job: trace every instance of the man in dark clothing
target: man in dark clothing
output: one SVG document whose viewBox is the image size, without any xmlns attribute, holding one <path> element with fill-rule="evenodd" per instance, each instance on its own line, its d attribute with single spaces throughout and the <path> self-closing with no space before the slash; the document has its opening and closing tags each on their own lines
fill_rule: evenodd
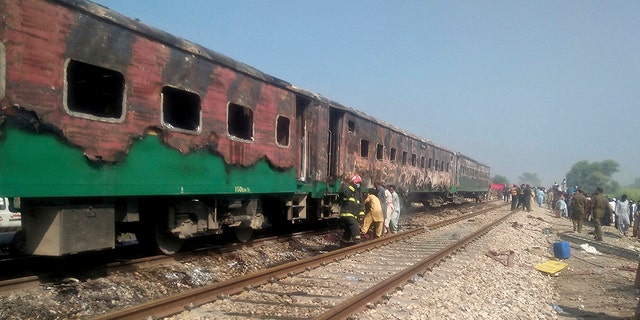
<svg viewBox="0 0 640 320">
<path fill-rule="evenodd" d="M 511 211 L 512 211 L 516 210 L 516 206 L 518 202 L 519 190 L 516 184 L 515 183 L 511 189 L 510 188 L 511 198 Z"/>
<path fill-rule="evenodd" d="M 582 190 L 578 189 L 574 194 L 571 202 L 571 206 L 572 212 L 571 216 L 573 224 L 573 230 L 576 232 L 581 233 L 583 223 L 584 219 L 584 213 L 586 198 L 582 193 Z"/>
<path fill-rule="evenodd" d="M 341 209 L 340 216 L 340 222 L 341 226 L 344 230 L 343 236 L 343 240 L 347 242 L 359 241 L 361 238 L 360 227 L 358 219 L 365 216 L 362 195 L 360 188 L 362 181 L 361 177 L 357 174 L 354 174 L 351 178 L 349 184 L 342 186 L 340 192 Z"/>
<path fill-rule="evenodd" d="M 602 234 L 602 220 L 605 214 L 609 207 L 608 199 L 603 193 L 603 188 L 598 187 L 595 194 L 592 196 L 591 205 L 593 213 L 593 218 L 595 230 L 594 229 L 595 237 L 595 241 L 603 241 Z"/>
<path fill-rule="evenodd" d="M 526 184 L 525 188 L 524 186 L 523 197 L 523 211 L 525 210 L 528 212 L 532 211 L 531 210 L 531 202 L 532 192 L 531 188 L 529 184 Z"/>
</svg>

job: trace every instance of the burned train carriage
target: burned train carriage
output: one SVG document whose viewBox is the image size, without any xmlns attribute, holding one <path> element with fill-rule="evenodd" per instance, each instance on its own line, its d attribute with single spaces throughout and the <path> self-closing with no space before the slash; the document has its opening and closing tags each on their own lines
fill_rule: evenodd
<svg viewBox="0 0 640 320">
<path fill-rule="evenodd" d="M 269 225 L 282 225 L 337 217 L 339 209 L 335 194 L 345 176 L 357 171 L 370 182 L 377 180 L 403 188 L 412 201 L 429 202 L 488 190 L 489 168 L 469 158 L 268 75 L 229 58 L 86 1 L 56 0 L 0 0 L 4 20 L 0 26 L 0 195 L 20 200 L 27 253 L 42 255 L 62 255 L 114 247 L 119 233 L 134 231 L 139 240 L 170 254 L 178 250 L 186 238 L 232 231 L 241 239 L 249 239 L 253 230 Z"/>
</svg>

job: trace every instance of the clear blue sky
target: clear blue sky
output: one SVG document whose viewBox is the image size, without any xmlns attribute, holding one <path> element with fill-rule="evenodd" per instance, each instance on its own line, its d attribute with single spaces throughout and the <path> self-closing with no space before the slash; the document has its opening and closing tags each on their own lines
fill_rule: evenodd
<svg viewBox="0 0 640 320">
<path fill-rule="evenodd" d="M 346 0 L 301 1 L 297 0 L 213 0 L 168 1 L 100 0 L 96 2 L 120 13 L 233 58 L 300 87 L 317 93 L 472 157 L 489 165 L 492 175 L 506 176 L 512 184 L 525 172 L 536 173 L 545 186 L 560 181 L 576 162 L 583 160 L 591 162 L 611 159 L 620 163 L 620 172 L 613 177 L 623 185 L 632 183 L 640 174 L 640 1 L 623 0 L 609 1 L 516 1 Z"/>
</svg>

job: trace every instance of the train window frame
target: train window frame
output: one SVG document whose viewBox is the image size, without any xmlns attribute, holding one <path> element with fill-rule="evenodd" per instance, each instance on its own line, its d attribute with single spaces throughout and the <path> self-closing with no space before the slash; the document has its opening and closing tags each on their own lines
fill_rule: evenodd
<svg viewBox="0 0 640 320">
<path fill-rule="evenodd" d="M 396 148 L 390 148 L 390 160 L 391 162 L 395 162 L 396 160 L 397 155 L 397 151 Z"/>
<path fill-rule="evenodd" d="M 382 161 L 384 158 L 384 145 L 380 144 L 377 144 L 376 147 L 376 159 Z"/>
<path fill-rule="evenodd" d="M 69 115 L 81 118 L 110 123 L 120 123 L 124 121 L 127 111 L 127 86 L 125 77 L 123 73 L 117 70 L 107 68 L 96 64 L 90 63 L 76 59 L 66 59 L 64 67 L 64 72 L 63 107 Z M 100 94 L 91 94 L 99 91 Z M 109 111 L 110 108 L 114 110 Z"/>
<path fill-rule="evenodd" d="M 348 120 L 347 123 L 347 128 L 348 132 L 353 133 L 355 133 L 356 129 L 355 125 L 355 121 L 353 120 Z"/>
<path fill-rule="evenodd" d="M 276 145 L 280 147 L 287 148 L 290 146 L 291 119 L 282 115 L 278 115 L 276 118 L 275 130 L 276 138 L 275 136 L 276 141 Z M 286 123 L 283 122 L 286 121 Z"/>
<path fill-rule="evenodd" d="M 202 109 L 200 96 L 196 93 L 170 85 L 164 85 L 161 91 L 161 122 L 164 127 L 173 131 L 194 134 L 199 134 L 202 124 Z"/>
<path fill-rule="evenodd" d="M 363 158 L 368 158 L 369 154 L 369 140 L 363 139 L 361 139 L 360 142 L 360 156 Z"/>
<path fill-rule="evenodd" d="M 255 138 L 254 117 L 254 110 L 246 106 L 237 103 L 229 102 L 227 105 L 227 134 L 230 139 L 246 142 L 253 142 Z"/>
</svg>

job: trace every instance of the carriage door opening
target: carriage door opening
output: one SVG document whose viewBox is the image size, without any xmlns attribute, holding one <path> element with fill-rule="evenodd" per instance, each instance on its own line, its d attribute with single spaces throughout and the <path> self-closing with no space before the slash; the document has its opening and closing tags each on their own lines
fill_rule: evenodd
<svg viewBox="0 0 640 320">
<path fill-rule="evenodd" d="M 298 181 L 306 181 L 307 175 L 309 168 L 309 156 L 308 152 L 309 148 L 309 141 L 307 131 L 307 127 L 305 119 L 305 111 L 310 104 L 310 100 L 300 96 L 296 96 L 296 125 L 297 135 L 295 135 L 301 139 L 299 140 L 300 146 L 299 153 L 300 151 L 300 161 L 298 177 Z"/>
<path fill-rule="evenodd" d="M 340 137 L 344 114 L 344 112 L 331 107 L 330 112 L 330 119 L 328 137 L 328 155 L 327 174 L 329 177 L 333 177 L 337 175 L 339 154 L 339 145 Z"/>
</svg>

